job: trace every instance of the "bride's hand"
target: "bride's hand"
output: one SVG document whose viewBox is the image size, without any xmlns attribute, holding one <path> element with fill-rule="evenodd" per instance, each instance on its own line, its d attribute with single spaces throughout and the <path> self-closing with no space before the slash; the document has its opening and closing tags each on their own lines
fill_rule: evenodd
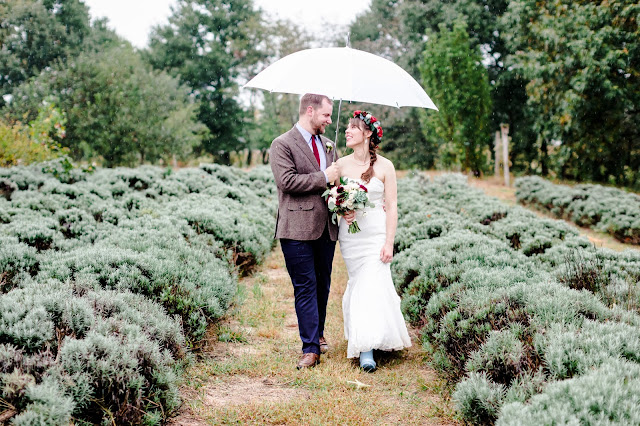
<svg viewBox="0 0 640 426">
<path fill-rule="evenodd" d="M 380 258 L 383 263 L 390 263 L 393 257 L 393 244 L 391 243 L 385 243 L 381 250 L 380 254 Z"/>
<path fill-rule="evenodd" d="M 343 217 L 349 226 L 353 221 L 354 221 L 356 216 L 356 212 L 352 210 L 344 214 Z"/>
</svg>

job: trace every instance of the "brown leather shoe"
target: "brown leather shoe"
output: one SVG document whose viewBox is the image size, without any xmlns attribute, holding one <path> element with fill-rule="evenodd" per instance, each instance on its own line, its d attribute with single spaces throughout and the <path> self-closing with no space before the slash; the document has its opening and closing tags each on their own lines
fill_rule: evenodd
<svg viewBox="0 0 640 426">
<path fill-rule="evenodd" d="M 323 354 L 327 353 L 329 349 L 329 346 L 325 338 L 324 337 L 320 337 L 319 341 L 320 347 L 320 352 Z"/>
<path fill-rule="evenodd" d="M 301 356 L 301 357 L 297 365 L 297 369 L 308 368 L 313 367 L 319 363 L 319 361 L 320 355 L 313 353 L 306 353 Z"/>
</svg>

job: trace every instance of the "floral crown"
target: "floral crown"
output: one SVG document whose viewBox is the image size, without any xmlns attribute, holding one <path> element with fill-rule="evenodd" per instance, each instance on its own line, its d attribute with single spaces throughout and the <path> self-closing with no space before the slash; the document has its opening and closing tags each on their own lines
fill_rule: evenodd
<svg viewBox="0 0 640 426">
<path fill-rule="evenodd" d="M 383 130 L 381 125 L 379 121 L 370 113 L 366 111 L 357 110 L 353 112 L 353 118 L 358 118 L 364 121 L 367 126 L 368 126 L 370 130 L 376 134 L 378 138 L 378 144 L 381 140 L 383 135 Z"/>
</svg>

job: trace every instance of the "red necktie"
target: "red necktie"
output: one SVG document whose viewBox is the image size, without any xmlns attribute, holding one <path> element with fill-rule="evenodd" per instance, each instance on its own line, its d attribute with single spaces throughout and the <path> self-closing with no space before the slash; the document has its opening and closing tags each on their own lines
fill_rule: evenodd
<svg viewBox="0 0 640 426">
<path fill-rule="evenodd" d="M 320 158 L 318 149 L 316 145 L 315 135 L 312 135 L 311 141 L 312 145 L 313 153 L 317 161 L 319 166 L 320 166 L 321 162 L 320 163 Z"/>
</svg>

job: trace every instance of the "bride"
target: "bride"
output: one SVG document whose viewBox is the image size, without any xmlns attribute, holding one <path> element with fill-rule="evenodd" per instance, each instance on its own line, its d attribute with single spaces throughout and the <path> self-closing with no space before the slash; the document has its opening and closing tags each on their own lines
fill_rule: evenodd
<svg viewBox="0 0 640 426">
<path fill-rule="evenodd" d="M 345 337 L 348 341 L 347 358 L 360 358 L 360 366 L 366 371 L 374 371 L 376 367 L 372 350 L 399 350 L 412 345 L 400 308 L 400 299 L 395 290 L 390 271 L 397 220 L 397 193 L 395 169 L 391 161 L 376 154 L 383 132 L 379 121 L 368 112 L 359 110 L 354 112 L 345 131 L 347 147 L 353 149 L 353 153 L 338 160 L 342 176 L 357 180 L 367 187 L 370 201 L 375 205 L 341 219 L 339 230 L 340 249 L 347 267 L 349 278 L 343 301 L 343 308 Z M 348 225 L 356 219 L 362 231 L 348 234 Z"/>
</svg>

